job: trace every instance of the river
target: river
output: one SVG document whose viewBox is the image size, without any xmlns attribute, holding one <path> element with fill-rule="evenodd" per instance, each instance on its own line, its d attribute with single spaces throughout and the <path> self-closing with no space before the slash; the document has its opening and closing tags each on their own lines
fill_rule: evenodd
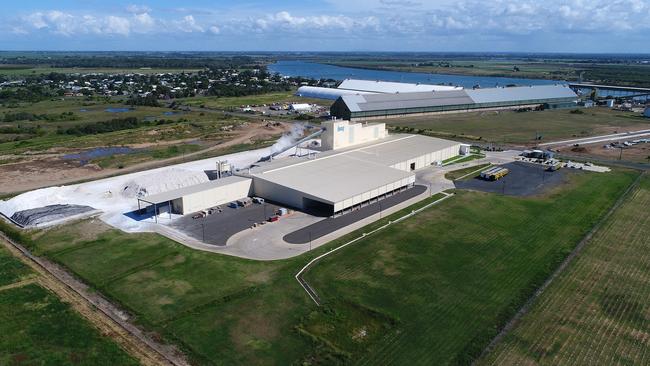
<svg viewBox="0 0 650 366">
<path fill-rule="evenodd" d="M 447 84 L 461 86 L 469 89 L 478 84 L 484 88 L 514 84 L 519 85 L 546 85 L 566 82 L 560 81 L 537 79 L 457 75 L 445 74 L 437 74 L 376 70 L 352 68 L 302 61 L 279 61 L 268 66 L 269 71 L 286 76 L 301 76 L 306 78 L 343 80 L 349 78 L 413 83 L 432 84 Z"/>
</svg>

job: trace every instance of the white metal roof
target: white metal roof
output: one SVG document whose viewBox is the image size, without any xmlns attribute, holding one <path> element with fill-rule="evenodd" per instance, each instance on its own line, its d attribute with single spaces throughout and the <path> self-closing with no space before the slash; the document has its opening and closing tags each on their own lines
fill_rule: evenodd
<svg viewBox="0 0 650 366">
<path fill-rule="evenodd" d="M 442 85 L 405 83 L 395 82 L 352 79 L 346 79 L 340 84 L 338 88 L 347 90 L 371 92 L 392 94 L 397 93 L 426 92 L 434 91 L 457 90 L 463 89 L 462 87 Z"/>
<path fill-rule="evenodd" d="M 141 200 L 153 204 L 158 204 L 163 203 L 192 194 L 201 192 L 220 187 L 251 180 L 250 178 L 234 176 L 227 177 L 202 183 L 169 191 L 164 192 L 139 198 Z"/>
<path fill-rule="evenodd" d="M 417 135 L 392 135 L 382 140 L 342 150 L 324 152 L 311 159 L 305 158 L 286 158 L 263 164 L 250 170 L 250 174 L 256 178 L 267 180 L 277 184 L 291 188 L 333 204 L 386 185 L 412 177 L 413 173 L 391 168 L 391 165 L 450 147 L 460 143 L 452 141 Z"/>
<path fill-rule="evenodd" d="M 296 96 L 321 99 L 334 100 L 338 99 L 340 96 L 354 94 L 375 94 L 371 92 L 355 91 L 332 88 L 319 87 L 307 86 L 301 86 L 295 94 Z"/>
</svg>

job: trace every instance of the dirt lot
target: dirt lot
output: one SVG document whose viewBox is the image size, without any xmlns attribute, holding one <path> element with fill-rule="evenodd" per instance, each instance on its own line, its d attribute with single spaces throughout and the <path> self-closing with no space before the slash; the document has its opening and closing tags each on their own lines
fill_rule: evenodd
<svg viewBox="0 0 650 366">
<path fill-rule="evenodd" d="M 20 158 L 19 162 L 0 165 L 0 194 L 11 194 L 49 186 L 67 184 L 83 180 L 97 179 L 109 176 L 153 168 L 157 166 L 185 161 L 197 156 L 210 152 L 228 149 L 238 145 L 247 144 L 274 138 L 289 130 L 290 124 L 281 124 L 277 126 L 269 126 L 259 123 L 250 123 L 245 128 L 233 130 L 232 137 L 225 141 L 218 141 L 206 142 L 206 148 L 198 151 L 166 159 L 155 160 L 153 159 L 128 166 L 123 169 L 111 168 L 102 168 L 98 165 L 90 163 L 82 166 L 75 161 L 62 159 L 62 155 L 80 152 L 80 150 L 52 151 L 47 154 L 27 156 L 5 156 L 0 160 Z M 143 146 L 127 146 L 138 149 Z M 160 145 L 169 145 L 164 140 Z"/>
<path fill-rule="evenodd" d="M 587 157 L 593 157 L 608 160 L 622 160 L 635 162 L 648 163 L 650 164 L 650 144 L 639 144 L 621 149 L 617 148 L 604 148 L 604 143 L 596 143 L 598 144 L 584 145 L 577 147 L 567 147 L 559 150 L 562 153 Z"/>
</svg>

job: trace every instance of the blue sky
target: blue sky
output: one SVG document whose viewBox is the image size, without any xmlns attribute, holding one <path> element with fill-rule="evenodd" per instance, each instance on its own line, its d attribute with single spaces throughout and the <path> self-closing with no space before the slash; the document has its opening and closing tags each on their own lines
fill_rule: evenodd
<svg viewBox="0 0 650 366">
<path fill-rule="evenodd" d="M 228 0 L 140 1 L 61 0 L 57 1 L 3 1 L 3 12 L 0 16 L 0 50 L 103 50 L 290 51 L 499 51 L 540 52 L 609 52 L 650 53 L 650 0 L 550 0 L 540 1 L 518 0 L 428 0 L 317 0 L 233 1 Z"/>
</svg>

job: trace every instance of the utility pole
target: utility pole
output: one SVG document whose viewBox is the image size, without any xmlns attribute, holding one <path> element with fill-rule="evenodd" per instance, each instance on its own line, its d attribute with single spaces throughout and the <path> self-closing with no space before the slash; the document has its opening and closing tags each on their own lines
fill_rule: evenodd
<svg viewBox="0 0 650 366">
<path fill-rule="evenodd" d="M 205 217 L 201 220 L 202 234 L 202 241 L 205 242 Z"/>
<path fill-rule="evenodd" d="M 309 249 L 311 252 L 312 248 L 312 233 L 313 232 L 309 231 L 309 245 L 310 245 Z"/>
<path fill-rule="evenodd" d="M 620 151 L 619 158 L 618 160 L 620 161 L 622 159 L 623 147 L 624 146 L 621 146 L 619 147 Z"/>
</svg>

